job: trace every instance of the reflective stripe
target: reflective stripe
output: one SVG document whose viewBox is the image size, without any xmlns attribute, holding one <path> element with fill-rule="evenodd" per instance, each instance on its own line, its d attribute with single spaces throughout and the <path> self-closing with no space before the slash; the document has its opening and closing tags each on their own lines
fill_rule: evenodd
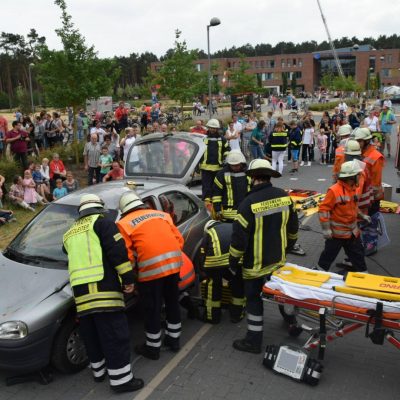
<svg viewBox="0 0 400 400">
<path fill-rule="evenodd" d="M 229 175 L 225 174 L 225 178 L 227 194 L 227 205 L 231 207 L 233 206 L 233 196 L 232 183 L 230 173 Z"/>
<path fill-rule="evenodd" d="M 258 218 L 263 217 L 267 215 L 271 215 L 277 213 L 278 213 L 289 210 L 289 206 L 280 206 L 282 207 L 277 207 L 270 210 L 268 210 L 261 212 L 255 214 L 255 217 Z"/>
<path fill-rule="evenodd" d="M 155 342 L 146 341 L 146 345 L 151 347 L 155 347 L 156 348 L 161 347 L 161 341 Z"/>
<path fill-rule="evenodd" d="M 298 238 L 298 234 L 297 233 L 295 234 L 288 233 L 288 235 L 287 233 L 288 239 L 293 240 L 297 239 Z"/>
<path fill-rule="evenodd" d="M 213 248 L 214 257 L 215 256 L 219 257 L 222 255 L 220 245 L 219 238 L 215 228 L 212 228 L 208 230 L 208 234 L 210 235 Z"/>
<path fill-rule="evenodd" d="M 93 368 L 97 369 L 101 367 L 105 364 L 105 359 L 102 360 L 102 361 L 94 363 L 90 363 L 91 368 Z"/>
<path fill-rule="evenodd" d="M 143 261 L 139 261 L 138 264 L 139 268 L 143 268 L 170 258 L 178 257 L 182 256 L 182 255 L 181 251 L 170 251 L 172 252 L 165 253 L 151 258 Z"/>
<path fill-rule="evenodd" d="M 374 165 L 374 164 L 377 160 L 367 156 L 368 157 L 364 157 L 363 160 L 365 162 L 371 164 L 369 165 Z"/>
<path fill-rule="evenodd" d="M 122 275 L 126 273 L 131 271 L 132 270 L 132 266 L 131 266 L 130 262 L 125 262 L 115 267 L 116 270 L 119 275 Z"/>
<path fill-rule="evenodd" d="M 117 369 L 108 369 L 108 373 L 110 376 L 114 375 L 118 375 L 132 371 L 131 370 L 131 365 L 129 364 L 125 365 L 127 366 Z"/>
<path fill-rule="evenodd" d="M 159 339 L 161 336 L 161 331 L 158 333 L 154 334 L 146 332 L 146 337 L 150 339 Z"/>
<path fill-rule="evenodd" d="M 110 381 L 109 381 L 111 386 L 116 386 L 121 385 L 128 382 L 133 379 L 133 376 L 132 371 L 130 374 L 122 378 L 116 380 L 110 379 Z"/>
<path fill-rule="evenodd" d="M 181 329 L 182 324 L 180 322 L 175 324 L 172 324 L 167 322 L 167 329 Z"/>
<path fill-rule="evenodd" d="M 181 334 L 180 330 L 179 332 L 172 332 L 168 331 L 167 333 L 166 331 L 166 335 L 167 335 L 173 338 L 179 338 Z"/>
<path fill-rule="evenodd" d="M 248 312 L 247 317 L 248 320 L 260 322 L 263 321 L 263 316 L 261 315 L 257 315 L 249 314 Z"/>
<path fill-rule="evenodd" d="M 74 286 L 74 283 L 78 281 L 83 281 L 82 284 L 87 283 L 88 278 L 89 279 L 95 278 L 101 278 L 97 280 L 101 280 L 104 276 L 104 272 L 101 272 L 103 273 L 88 275 L 83 276 L 85 277 L 79 277 L 72 279 L 70 279 L 70 282 L 71 286 Z M 97 281 L 94 279 L 93 279 L 93 281 Z M 93 268 L 95 268 L 94 266 Z"/>
<path fill-rule="evenodd" d="M 231 300 L 231 304 L 233 305 L 240 306 L 244 306 L 246 302 L 245 299 L 246 298 L 238 298 L 232 297 Z"/>
<path fill-rule="evenodd" d="M 236 258 L 240 258 L 242 255 L 243 257 L 244 251 L 238 250 L 233 247 L 232 246 L 231 244 L 229 251 L 230 255 Z"/>
<path fill-rule="evenodd" d="M 255 218 L 255 228 L 253 240 L 254 240 L 253 247 L 253 256 L 254 258 L 253 265 L 252 269 L 256 271 L 262 268 L 263 252 L 263 231 L 264 219 L 262 218 Z"/>
<path fill-rule="evenodd" d="M 102 376 L 105 375 L 106 370 L 105 367 L 103 368 L 102 369 L 98 371 L 92 370 L 93 376 L 97 378 Z"/>
<path fill-rule="evenodd" d="M 255 332 L 259 332 L 263 331 L 263 326 L 260 326 L 248 324 L 247 327 L 248 330 L 251 331 Z"/>
<path fill-rule="evenodd" d="M 214 180 L 214 184 L 222 190 L 223 188 L 223 186 L 220 181 L 216 178 Z"/>
<path fill-rule="evenodd" d="M 238 213 L 235 220 L 239 222 L 242 227 L 246 229 L 248 225 L 248 221 L 240 214 Z"/>
<path fill-rule="evenodd" d="M 348 196 L 339 196 L 337 197 L 336 198 L 336 202 L 340 202 L 341 203 L 346 201 L 350 201 L 350 197 Z"/>
<path fill-rule="evenodd" d="M 165 264 L 156 268 L 151 270 L 143 271 L 143 272 L 139 270 L 139 279 L 146 278 L 164 273 L 165 273 L 171 270 L 181 267 L 182 263 L 182 261 L 178 261 L 180 262 L 174 262 L 167 264 Z"/>
<path fill-rule="evenodd" d="M 97 308 L 124 308 L 125 306 L 124 301 L 120 300 L 110 300 L 104 301 L 100 300 L 98 301 L 94 301 L 76 306 L 78 314 L 79 313 L 85 311 L 86 311 Z"/>
<path fill-rule="evenodd" d="M 320 211 L 318 214 L 321 219 L 321 217 L 324 218 L 329 218 L 330 216 L 330 212 Z"/>
<path fill-rule="evenodd" d="M 111 292 L 97 292 L 80 296 L 75 297 L 75 301 L 78 305 L 92 300 L 103 299 L 107 298 L 108 299 L 112 300 L 117 299 L 123 300 L 124 298 L 123 294 L 119 292 L 115 292 L 109 291 Z"/>
<path fill-rule="evenodd" d="M 212 198 L 212 202 L 215 203 L 222 202 L 222 196 L 213 196 Z"/>
</svg>

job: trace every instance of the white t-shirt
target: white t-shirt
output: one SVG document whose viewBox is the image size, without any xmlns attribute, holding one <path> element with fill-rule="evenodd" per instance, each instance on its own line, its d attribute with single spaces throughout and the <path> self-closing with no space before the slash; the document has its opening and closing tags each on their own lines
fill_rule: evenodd
<svg viewBox="0 0 400 400">
<path fill-rule="evenodd" d="M 309 144 L 307 145 L 313 144 L 313 140 L 314 130 L 313 128 L 307 128 L 304 130 L 303 137 L 303 141 L 302 139 L 303 144 Z"/>
<path fill-rule="evenodd" d="M 390 99 L 386 99 L 388 100 L 384 100 L 383 105 L 383 106 L 387 106 L 388 108 L 392 108 L 392 103 Z"/>
<path fill-rule="evenodd" d="M 347 112 L 348 107 L 346 103 L 344 102 L 340 103 L 339 103 L 338 107 L 340 111 L 345 112 Z"/>
<path fill-rule="evenodd" d="M 365 127 L 369 128 L 372 132 L 377 132 L 378 130 L 378 118 L 375 116 L 374 115 L 371 119 L 370 117 L 365 118 L 364 123 Z"/>
<path fill-rule="evenodd" d="M 233 131 L 230 131 L 229 128 L 226 132 L 226 138 L 229 142 L 229 143 L 231 150 L 240 150 L 240 135 L 239 133 L 239 137 L 234 139 L 230 139 L 230 137 L 232 137 L 238 132 L 234 129 Z"/>
<path fill-rule="evenodd" d="M 133 136 L 131 137 L 126 136 L 125 141 L 123 147 L 124 151 L 124 155 L 123 160 L 125 161 L 127 160 L 127 156 L 130 148 L 134 143 L 136 139 L 137 138 Z M 132 161 L 139 161 L 137 152 L 136 151 L 134 155 L 133 152 L 130 159 Z"/>
</svg>

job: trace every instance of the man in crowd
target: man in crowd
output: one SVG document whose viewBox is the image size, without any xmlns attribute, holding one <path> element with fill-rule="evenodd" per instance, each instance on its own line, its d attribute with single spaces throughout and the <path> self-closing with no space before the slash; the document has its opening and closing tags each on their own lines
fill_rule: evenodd
<svg viewBox="0 0 400 400">
<path fill-rule="evenodd" d="M 196 123 L 196 125 L 190 129 L 190 132 L 193 133 L 207 134 L 207 130 L 203 125 L 203 124 L 202 120 L 197 120 Z"/>
<path fill-rule="evenodd" d="M 396 121 L 394 114 L 387 105 L 384 105 L 381 112 L 379 116 L 379 122 L 383 136 L 383 143 L 382 154 L 385 149 L 385 144 L 386 142 L 387 154 L 387 158 L 391 157 L 391 138 L 392 128 Z"/>
<path fill-rule="evenodd" d="M 28 147 L 27 142 L 30 141 L 28 133 L 22 129 L 21 123 L 17 121 L 12 121 L 12 130 L 6 133 L 6 141 L 5 139 L 6 144 L 10 143 L 11 147 L 11 152 L 13 155 L 15 161 L 20 163 L 24 170 L 28 169 L 28 164 L 27 155 Z"/>
<path fill-rule="evenodd" d="M 239 206 L 236 219 L 233 223 L 233 230 L 230 248 L 230 267 L 233 273 L 242 274 L 244 282 L 244 293 L 247 301 L 246 305 L 247 313 L 247 333 L 245 338 L 234 341 L 233 346 L 236 350 L 260 354 L 263 334 L 263 302 L 260 295 L 267 276 L 284 264 L 286 260 L 286 252 L 292 248 L 296 243 L 298 231 L 298 223 L 297 214 L 290 196 L 282 189 L 273 187 L 270 181 L 272 177 L 278 177 L 282 175 L 273 169 L 269 161 L 261 159 L 256 159 L 250 162 L 247 172 L 252 181 L 252 189 Z M 240 260 L 243 256 L 243 266 L 240 265 Z"/>
<path fill-rule="evenodd" d="M 102 382 L 108 374 L 111 389 L 116 392 L 131 392 L 142 388 L 144 384 L 142 379 L 135 378 L 132 373 L 130 358 L 130 335 L 128 323 L 124 310 L 125 306 L 123 293 L 132 293 L 134 289 L 134 275 L 122 237 L 119 233 L 114 221 L 105 217 L 104 203 L 98 196 L 91 194 L 81 196 L 79 210 L 79 218 L 64 235 L 63 240 L 64 249 L 68 256 L 68 270 L 79 322 L 80 334 L 84 342 L 95 381 Z"/>
<path fill-rule="evenodd" d="M 122 180 L 124 176 L 124 172 L 120 165 L 118 161 L 113 161 L 112 165 L 112 169 L 103 177 L 103 182 L 106 182 L 110 180 Z"/>
<path fill-rule="evenodd" d="M 6 146 L 5 140 L 6 134 L 8 131 L 8 122 L 6 118 L 4 116 L 0 115 L 0 158 L 5 149 L 5 144 Z"/>
<path fill-rule="evenodd" d="M 96 133 L 90 134 L 90 141 L 85 144 L 83 153 L 84 159 L 84 167 L 87 172 L 88 170 L 88 185 L 92 185 L 95 178 L 97 184 L 100 182 L 100 170 L 99 161 L 101 153 L 101 148 L 98 142 L 98 137 Z"/>
<path fill-rule="evenodd" d="M 124 129 L 128 127 L 128 110 L 129 109 L 125 108 L 125 104 L 122 100 L 119 104 L 119 106 L 116 110 L 114 114 L 116 120 L 118 125 L 118 129 L 119 133 L 122 129 Z"/>
</svg>

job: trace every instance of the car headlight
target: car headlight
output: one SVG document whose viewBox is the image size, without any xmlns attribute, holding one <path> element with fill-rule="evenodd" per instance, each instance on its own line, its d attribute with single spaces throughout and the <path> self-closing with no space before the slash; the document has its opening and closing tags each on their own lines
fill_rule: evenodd
<svg viewBox="0 0 400 400">
<path fill-rule="evenodd" d="M 5 322 L 1 324 L 0 325 L 0 339 L 21 339 L 27 336 L 28 332 L 28 330 L 27 326 L 24 322 L 20 321 L 8 321 L 10 322 Z"/>
</svg>

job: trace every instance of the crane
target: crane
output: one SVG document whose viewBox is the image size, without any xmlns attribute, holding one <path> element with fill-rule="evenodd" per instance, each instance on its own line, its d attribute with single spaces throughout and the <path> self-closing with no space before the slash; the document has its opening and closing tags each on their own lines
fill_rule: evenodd
<svg viewBox="0 0 400 400">
<path fill-rule="evenodd" d="M 317 2 L 321 15 L 322 19 L 328 38 L 328 39 L 333 55 L 336 65 L 339 74 L 343 79 L 344 77 L 344 73 L 341 65 L 335 48 L 332 40 L 330 34 L 328 27 L 327 22 L 322 10 L 321 5 L 319 0 L 317 0 Z"/>
</svg>

